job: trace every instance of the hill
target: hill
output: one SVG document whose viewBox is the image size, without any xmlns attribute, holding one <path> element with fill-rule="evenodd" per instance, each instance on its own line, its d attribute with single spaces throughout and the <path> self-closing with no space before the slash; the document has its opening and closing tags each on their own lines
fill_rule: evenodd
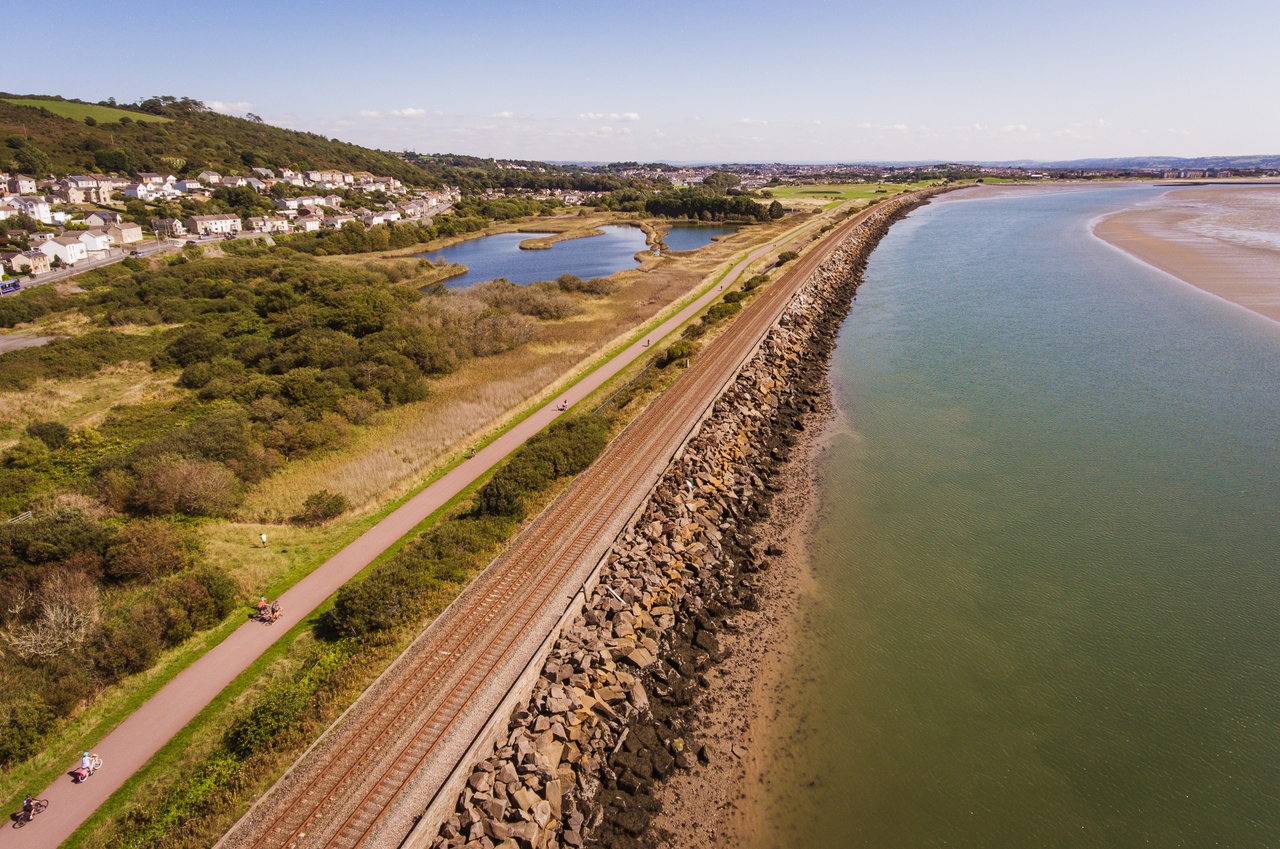
<svg viewBox="0 0 1280 849">
<path fill-rule="evenodd" d="M 100 172 L 126 174 L 150 171 L 185 177 L 209 169 L 225 174 L 245 174 L 250 167 L 360 171 L 398 178 L 407 185 L 437 188 L 446 184 L 472 191 L 494 188 L 556 189 L 605 191 L 638 186 L 638 181 L 589 172 L 581 167 L 528 161 L 500 161 L 456 154 L 397 153 L 367 148 L 314 133 L 271 126 L 254 117 L 240 118 L 218 113 L 189 98 L 153 97 L 136 104 L 117 104 L 113 101 L 91 104 L 58 96 L 0 93 L 0 134 L 7 147 L 0 147 L 0 171 L 7 168 L 36 176 Z"/>
<path fill-rule="evenodd" d="M 425 169 L 408 163 L 401 155 L 362 147 L 316 134 L 280 128 L 257 121 L 215 113 L 196 100 L 168 97 L 151 98 L 135 105 L 89 104 L 58 97 L 29 97 L 0 93 L 0 131 L 13 158 L 24 146 L 43 154 L 52 173 L 123 172 L 155 171 L 187 176 L 209 168 L 224 173 L 242 173 L 254 166 L 361 171 L 396 177 L 409 185 L 432 185 L 438 180 Z M 19 167 L 42 162 L 38 156 L 29 152 Z M 0 160 L 0 169 L 10 164 Z"/>
</svg>

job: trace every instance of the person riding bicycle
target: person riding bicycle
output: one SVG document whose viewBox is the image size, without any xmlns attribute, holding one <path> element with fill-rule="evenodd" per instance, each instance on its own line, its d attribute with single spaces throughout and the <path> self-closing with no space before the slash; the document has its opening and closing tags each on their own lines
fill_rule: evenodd
<svg viewBox="0 0 1280 849">
<path fill-rule="evenodd" d="M 265 617 L 269 605 L 265 596 L 262 596 L 257 604 L 258 613 L 260 617 Z"/>
<path fill-rule="evenodd" d="M 24 818 L 29 822 L 34 816 L 35 801 L 31 795 L 27 794 L 22 804 L 22 813 Z"/>
<path fill-rule="evenodd" d="M 87 773 L 91 771 L 93 762 L 90 753 L 86 751 L 87 752 L 83 752 L 80 764 L 80 768 Z"/>
<path fill-rule="evenodd" d="M 270 616 L 272 623 L 279 619 L 282 614 L 282 607 L 278 599 L 270 604 Z"/>
</svg>

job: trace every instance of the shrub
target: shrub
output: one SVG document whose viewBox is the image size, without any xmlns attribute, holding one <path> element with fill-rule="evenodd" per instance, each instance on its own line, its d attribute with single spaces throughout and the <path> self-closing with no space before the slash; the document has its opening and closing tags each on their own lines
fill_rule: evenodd
<svg viewBox="0 0 1280 849">
<path fill-rule="evenodd" d="M 142 520 L 129 523 L 118 532 L 107 552 L 106 574 L 117 580 L 137 580 L 152 581 L 180 570 L 189 565 L 191 557 L 186 541 L 174 526 L 162 520 Z"/>
<path fill-rule="evenodd" d="M 695 351 L 695 347 L 691 342 L 682 340 L 677 342 L 666 348 L 658 358 L 657 362 L 660 368 L 664 368 L 674 362 L 686 359 L 692 356 Z"/>
<path fill-rule="evenodd" d="M 587 468 L 607 443 L 607 424 L 596 416 L 582 416 L 558 421 L 514 452 L 509 460 L 480 490 L 477 496 L 476 511 L 478 515 L 522 517 L 526 497 L 542 490 L 558 477 L 575 474 Z"/>
<path fill-rule="evenodd" d="M 606 296 L 617 291 L 619 285 L 609 278 L 593 278 L 585 281 L 573 274 L 563 274 L 555 280 L 556 284 L 562 291 L 570 293 L 579 293 L 597 296 Z"/>
<path fill-rule="evenodd" d="M 297 731 L 297 722 L 311 695 L 307 688 L 294 681 L 278 681 L 270 683 L 256 699 L 248 714 L 233 723 L 227 733 L 226 742 L 231 752 L 242 758 L 246 758 L 259 751 L 269 750 L 288 741 Z"/>
<path fill-rule="evenodd" d="M 783 251 L 778 256 L 776 263 L 776 265 L 780 266 L 796 259 L 800 256 L 796 251 Z"/>
<path fill-rule="evenodd" d="M 292 517 L 290 521 L 296 524 L 307 526 L 316 526 L 332 520 L 347 510 L 350 506 L 347 498 L 340 494 L 332 493 L 326 490 L 320 490 L 307 497 L 300 512 Z"/>
<path fill-rule="evenodd" d="M 768 282 L 769 278 L 768 275 L 761 274 L 759 275 L 755 275 L 744 283 L 743 287 L 743 291 L 749 292 Z"/>
<path fill-rule="evenodd" d="M 741 310 L 741 304 L 736 302 L 730 303 L 723 302 L 712 305 L 708 310 L 703 320 L 707 324 L 713 324 L 735 314 Z"/>
<path fill-rule="evenodd" d="M 65 425 L 54 421 L 41 421 L 29 424 L 26 429 L 27 434 L 38 439 L 51 449 L 55 450 L 64 446 L 70 438 L 71 432 Z"/>
<path fill-rule="evenodd" d="M 239 482 L 228 468 L 218 463 L 188 460 L 162 455 L 147 463 L 130 496 L 130 505 L 136 510 L 155 515 L 179 512 L 191 515 L 226 517 L 239 504 L 241 497 Z"/>
<path fill-rule="evenodd" d="M 745 292 L 736 290 L 726 293 L 723 297 L 723 302 L 729 304 L 736 304 L 745 300 L 748 296 Z"/>
<path fill-rule="evenodd" d="M 0 764 L 8 764 L 27 759 L 40 750 L 42 738 L 54 720 L 54 713 L 42 699 L 37 696 L 28 696 L 8 707 L 7 716 L 0 727 Z"/>
</svg>

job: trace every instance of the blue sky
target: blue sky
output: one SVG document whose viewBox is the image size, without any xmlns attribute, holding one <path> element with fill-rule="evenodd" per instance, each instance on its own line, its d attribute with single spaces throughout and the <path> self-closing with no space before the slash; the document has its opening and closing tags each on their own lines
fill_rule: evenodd
<svg viewBox="0 0 1280 849">
<path fill-rule="evenodd" d="M 388 149 L 550 160 L 794 161 L 1063 159 L 1102 156 L 1280 153 L 1280 3 L 1245 0 L 1206 2 L 1038 2 L 898 0 L 835 2 L 808 0 L 616 3 L 562 2 L 240 2 L 211 3 L 59 3 L 56 14 L 93 30 L 92 40 L 63 52 L 53 31 L 22 61 L 7 65 L 0 89 L 129 102 L 155 93 L 193 97 L 235 115 L 252 111 L 271 123 Z"/>
</svg>

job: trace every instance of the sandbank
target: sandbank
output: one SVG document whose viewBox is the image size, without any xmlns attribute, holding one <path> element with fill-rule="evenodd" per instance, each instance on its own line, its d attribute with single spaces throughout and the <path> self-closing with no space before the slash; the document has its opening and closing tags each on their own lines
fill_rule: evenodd
<svg viewBox="0 0 1280 849">
<path fill-rule="evenodd" d="M 1094 224 L 1094 235 L 1143 262 L 1200 289 L 1280 323 L 1280 187 L 1268 186 L 1233 187 L 1215 186 L 1171 190 L 1159 196 L 1151 205 L 1110 214 Z"/>
</svg>

